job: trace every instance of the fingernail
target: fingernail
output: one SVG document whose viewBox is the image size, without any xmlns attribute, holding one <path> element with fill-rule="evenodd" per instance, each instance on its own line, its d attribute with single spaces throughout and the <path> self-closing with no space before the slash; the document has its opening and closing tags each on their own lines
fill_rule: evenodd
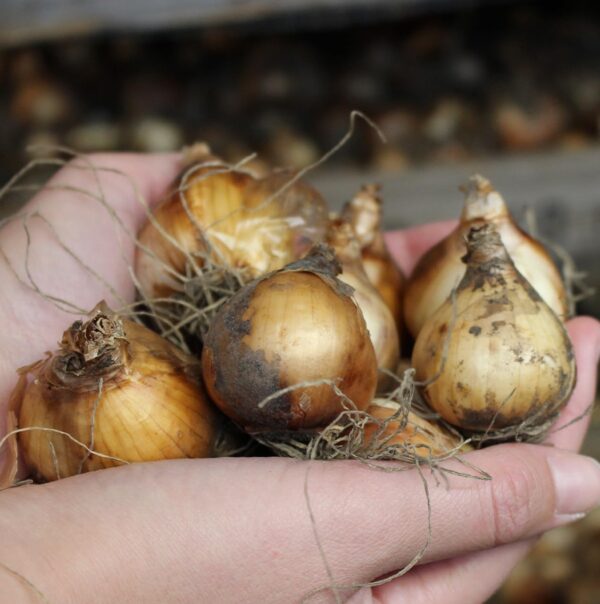
<svg viewBox="0 0 600 604">
<path fill-rule="evenodd" d="M 548 463 L 553 477 L 555 488 L 557 521 L 561 516 L 567 522 L 573 521 L 600 504 L 600 463 L 591 457 L 556 451 L 548 457 Z"/>
<path fill-rule="evenodd" d="M 550 527 L 554 527 L 572 523 L 578 521 L 582 519 L 586 516 L 586 513 L 577 513 L 573 514 L 555 514 L 553 522 Z"/>
</svg>

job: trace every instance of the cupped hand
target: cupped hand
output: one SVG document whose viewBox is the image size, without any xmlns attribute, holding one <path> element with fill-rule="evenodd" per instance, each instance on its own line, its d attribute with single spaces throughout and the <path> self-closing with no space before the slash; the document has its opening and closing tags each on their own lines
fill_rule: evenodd
<svg viewBox="0 0 600 604">
<path fill-rule="evenodd" d="M 133 465 L 82 475 L 49 484 L 20 487 L 0 492 L 0 591 L 5 602 L 35 601 L 33 591 L 6 568 L 12 569 L 33 583 L 50 602 L 224 602 L 295 603 L 318 590 L 308 602 L 481 602 L 495 590 L 535 536 L 552 527 L 572 521 L 600 501 L 600 469 L 594 461 L 576 454 L 588 424 L 584 419 L 550 435 L 548 447 L 509 443 L 466 454 L 463 458 L 493 476 L 488 481 L 451 476 L 437 483 L 428 471 L 378 472 L 354 462 L 303 462 L 281 458 L 182 460 Z M 106 199 L 128 232 L 136 232 L 145 216 L 143 200 L 156 204 L 181 167 L 178 155 L 112 155 L 82 159 L 57 173 L 46 190 L 30 202 L 28 272 L 25 268 L 27 238 L 22 222 L 13 222 L 0 230 L 0 244 L 13 268 L 0 258 L 0 418 L 16 379 L 15 369 L 44 355 L 75 316 L 55 307 L 34 288 L 73 304 L 70 308 L 91 309 L 102 297 L 116 308 L 135 296 L 129 271 L 135 246 L 100 201 Z M 571 320 L 569 330 L 576 349 L 579 379 L 572 397 L 557 423 L 557 428 L 583 413 L 593 399 L 600 342 L 600 326 L 591 318 Z M 404 269 L 410 270 L 421 253 L 449 231 L 451 224 L 442 223 L 390 234 L 389 245 Z M 422 477 L 427 480 L 431 505 L 431 541 L 419 566 L 389 584 L 369 589 L 344 589 L 387 575 L 408 564 L 426 543 L 428 515 Z M 456 460 L 447 467 L 465 471 Z M 93 172 L 89 162 L 104 170 Z"/>
</svg>

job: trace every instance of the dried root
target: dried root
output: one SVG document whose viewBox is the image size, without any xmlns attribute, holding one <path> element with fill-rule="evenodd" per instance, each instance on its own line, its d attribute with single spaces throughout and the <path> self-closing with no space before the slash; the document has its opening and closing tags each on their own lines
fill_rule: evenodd
<svg viewBox="0 0 600 604">
<path fill-rule="evenodd" d="M 424 418 L 422 402 L 416 400 L 414 373 L 412 369 L 405 372 L 397 387 L 386 398 L 376 399 L 367 411 L 359 411 L 350 399 L 330 380 L 330 385 L 342 402 L 344 409 L 329 425 L 317 432 L 290 432 L 253 434 L 255 439 L 281 456 L 310 460 L 355 460 L 367 463 L 395 460 L 414 466 L 420 463 L 436 465 L 470 449 L 468 443 L 451 427 L 440 428 L 430 421 L 435 414 L 430 413 Z M 303 388 L 312 384 L 297 384 L 294 388 Z"/>
</svg>

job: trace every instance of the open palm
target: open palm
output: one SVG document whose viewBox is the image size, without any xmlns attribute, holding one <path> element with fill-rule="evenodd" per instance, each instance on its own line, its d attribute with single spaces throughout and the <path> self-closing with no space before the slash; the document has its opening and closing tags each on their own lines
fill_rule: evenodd
<svg viewBox="0 0 600 604">
<path fill-rule="evenodd" d="M 391 573 L 407 564 L 422 547 L 427 534 L 427 505 L 419 471 L 375 472 L 354 462 L 302 462 L 280 458 L 232 459 L 182 460 L 133 465 L 82 475 L 45 485 L 27 486 L 0 492 L 0 563 L 28 578 L 52 602 L 220 602 L 292 603 L 327 585 L 357 585 Z M 115 307 L 135 297 L 128 266 L 133 262 L 134 245 L 100 201 L 75 189 L 103 194 L 127 231 L 135 233 L 144 219 L 143 199 L 151 204 L 160 199 L 180 169 L 180 156 L 113 154 L 92 157 L 64 168 L 26 208 L 41 215 L 28 221 L 28 234 L 17 220 L 0 230 L 0 244 L 7 258 L 0 259 L 0 417 L 4 418 L 8 396 L 16 382 L 16 368 L 41 358 L 75 317 L 55 306 L 32 288 L 30 278 L 43 293 L 72 303 L 72 308 L 90 309 L 102 298 Z M 310 602 L 481 602 L 494 591 L 537 534 L 575 518 L 600 500 L 600 472 L 593 461 L 569 452 L 579 449 L 587 424 L 584 419 L 548 437 L 554 448 L 510 443 L 467 454 L 466 459 L 492 475 L 493 481 L 454 478 L 439 484 L 428 478 L 432 510 L 432 539 L 421 564 L 402 577 L 380 587 L 358 590 L 326 589 L 311 597 Z M 592 401 L 600 342 L 600 326 L 591 318 L 577 318 L 568 325 L 576 349 L 579 377 L 575 392 L 557 425 L 579 416 Z M 389 234 L 389 245 L 404 270 L 410 271 L 420 254 L 446 234 L 453 225 L 442 223 Z M 0 569 L 0 592 L 6 602 L 32 601 L 32 589 Z M 28 237 L 30 242 L 27 274 L 25 264 Z M 104 170 L 90 171 L 89 161 Z"/>
</svg>

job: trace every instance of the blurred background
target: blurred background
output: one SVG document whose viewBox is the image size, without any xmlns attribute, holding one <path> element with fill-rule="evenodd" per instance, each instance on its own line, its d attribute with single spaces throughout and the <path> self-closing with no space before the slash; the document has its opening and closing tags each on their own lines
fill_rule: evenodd
<svg viewBox="0 0 600 604">
<path fill-rule="evenodd" d="M 297 169 L 314 163 L 343 137 L 349 127 L 351 110 L 360 110 L 376 122 L 387 138 L 387 145 L 364 123 L 358 123 L 352 140 L 308 177 L 337 208 L 363 183 L 382 183 L 388 229 L 459 216 L 462 196 L 457 188 L 474 171 L 490 177 L 521 221 L 528 207 L 534 211 L 540 234 L 567 249 L 598 293 L 600 285 L 600 6 L 588 2 L 437 0 L 283 0 L 267 3 L 256 0 L 2 0 L 0 7 L 0 187 L 35 155 L 49 156 L 48 147 L 65 145 L 83 152 L 117 150 L 166 151 L 204 140 L 231 162 L 256 152 L 260 161 Z M 600 515 L 599 510 L 580 523 L 550 532 L 510 577 L 492 602 L 597 604 L 600 600 Z M 600 459 L 600 418 L 597 408 L 585 451 Z M 578 311 L 600 317 L 600 293 L 581 301 Z M 0 200 L 0 218 L 15 210 L 24 199 L 11 194 Z"/>
</svg>

